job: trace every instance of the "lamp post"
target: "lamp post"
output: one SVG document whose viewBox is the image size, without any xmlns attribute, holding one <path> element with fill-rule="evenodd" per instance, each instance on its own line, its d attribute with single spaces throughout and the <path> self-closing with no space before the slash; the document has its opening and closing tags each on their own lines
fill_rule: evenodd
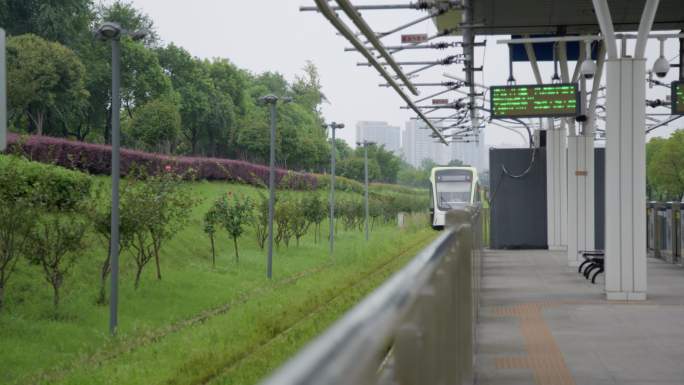
<svg viewBox="0 0 684 385">
<path fill-rule="evenodd" d="M 365 140 L 362 142 L 356 142 L 359 146 L 363 145 L 364 149 L 364 167 L 365 189 L 364 195 L 365 203 L 365 238 L 367 242 L 369 239 L 369 187 L 368 164 L 368 145 L 376 144 Z"/>
<path fill-rule="evenodd" d="M 331 160 L 331 179 L 330 202 L 330 232 L 329 236 L 330 248 L 330 255 L 332 255 L 334 251 L 334 232 L 335 216 L 334 212 L 335 206 L 335 172 L 336 150 L 336 141 L 335 132 L 337 129 L 341 129 L 345 127 L 344 123 L 343 125 L 333 122 L 329 124 L 324 124 L 324 128 L 330 128 L 332 137 Z"/>
<path fill-rule="evenodd" d="M 7 146 L 7 89 L 6 66 L 6 33 L 4 29 L 0 28 L 0 152 L 5 150 Z"/>
<path fill-rule="evenodd" d="M 275 207 L 275 152 L 276 130 L 276 106 L 279 100 L 286 103 L 291 101 L 291 98 L 287 97 L 280 98 L 274 95 L 268 95 L 260 98 L 259 103 L 270 106 L 270 154 L 269 177 L 269 202 L 268 225 L 268 244 L 267 267 L 267 275 L 268 279 L 272 279 L 273 240 L 273 223 Z"/>
<path fill-rule="evenodd" d="M 111 22 L 105 22 L 95 32 L 96 38 L 102 41 L 111 41 L 112 47 L 112 60 L 111 121 L 112 130 L 111 135 L 112 154 L 111 161 L 112 195 L 111 208 L 110 249 L 111 282 L 110 315 L 109 332 L 115 336 L 118 324 L 118 291 L 119 269 L 119 228 L 120 224 L 119 201 L 120 169 L 120 119 L 121 99 L 120 95 L 121 73 L 121 49 L 120 40 L 122 36 L 127 36 L 137 41 L 142 39 L 148 34 L 144 31 L 138 31 L 130 32 L 123 29 L 119 24 Z"/>
</svg>

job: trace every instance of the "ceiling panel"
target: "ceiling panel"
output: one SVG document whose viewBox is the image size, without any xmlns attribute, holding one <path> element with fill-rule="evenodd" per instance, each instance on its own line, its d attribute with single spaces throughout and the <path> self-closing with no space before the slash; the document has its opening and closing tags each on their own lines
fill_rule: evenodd
<svg viewBox="0 0 684 385">
<path fill-rule="evenodd" d="M 473 0 L 475 29 L 478 34 L 530 34 L 563 32 L 568 33 L 595 33 L 599 31 L 591 0 Z M 635 31 L 638 27 L 645 0 L 608 0 L 614 24 L 617 31 Z M 671 30 L 684 28 L 684 0 L 661 0 L 654 26 L 654 30 Z M 440 28 L 451 27 L 445 23 L 440 23 Z"/>
</svg>

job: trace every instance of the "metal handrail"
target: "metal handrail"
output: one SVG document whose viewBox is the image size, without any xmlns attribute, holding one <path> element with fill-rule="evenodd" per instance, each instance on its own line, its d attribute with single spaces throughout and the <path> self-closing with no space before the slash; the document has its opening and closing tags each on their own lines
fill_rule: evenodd
<svg viewBox="0 0 684 385">
<path fill-rule="evenodd" d="M 450 227 L 411 261 L 408 265 L 365 299 L 270 378 L 261 385 L 350 385 L 378 383 L 380 377 L 389 375 L 402 384 L 439 383 L 448 377 L 458 383 L 472 379 L 473 318 L 477 310 L 476 287 L 478 280 L 473 274 L 479 265 L 475 260 L 480 254 L 475 252 L 479 229 L 479 212 L 470 209 L 449 213 Z M 393 362 L 383 368 L 382 362 Z"/>
</svg>

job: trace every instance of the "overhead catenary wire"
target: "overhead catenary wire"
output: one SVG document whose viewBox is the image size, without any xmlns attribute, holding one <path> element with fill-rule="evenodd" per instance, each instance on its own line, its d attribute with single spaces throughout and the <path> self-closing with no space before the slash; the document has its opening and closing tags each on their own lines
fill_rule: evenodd
<svg viewBox="0 0 684 385">
<path fill-rule="evenodd" d="M 387 71 L 382 67 L 371 53 L 366 49 L 362 43 L 354 34 L 340 19 L 332 10 L 326 0 L 315 0 L 318 7 L 321 12 L 329 21 L 352 45 L 356 47 L 359 51 L 368 61 L 372 63 L 374 68 L 383 76 L 387 82 L 408 105 L 413 107 L 414 112 L 420 117 L 445 145 L 449 143 L 447 141 L 439 131 L 420 110 L 415 105 L 409 97 L 401 88 Z"/>
<path fill-rule="evenodd" d="M 383 59 L 387 62 L 385 64 L 392 68 L 396 75 L 414 95 L 418 95 L 418 91 L 411 83 L 408 77 L 390 54 L 384 47 L 378 37 L 360 14 L 354 7 L 349 0 L 335 0 L 345 13 L 362 33 L 371 44 L 378 52 Z"/>
</svg>

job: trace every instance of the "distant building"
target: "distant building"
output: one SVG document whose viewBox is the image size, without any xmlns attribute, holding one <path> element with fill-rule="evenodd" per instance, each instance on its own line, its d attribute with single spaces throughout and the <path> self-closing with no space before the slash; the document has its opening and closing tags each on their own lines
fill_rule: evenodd
<svg viewBox="0 0 684 385">
<path fill-rule="evenodd" d="M 356 134 L 357 142 L 367 141 L 376 143 L 379 146 L 384 146 L 386 150 L 390 151 L 397 155 L 400 155 L 400 143 L 401 131 L 400 127 L 390 126 L 387 122 L 377 121 L 359 121 L 356 126 Z"/>
<path fill-rule="evenodd" d="M 406 127 L 402 136 L 402 152 L 404 157 L 407 162 L 415 167 L 420 167 L 424 159 L 429 159 L 439 165 L 444 165 L 448 164 L 453 160 L 459 160 L 465 164 L 480 169 L 486 169 L 487 161 L 482 150 L 484 146 L 475 142 L 463 143 L 451 143 L 448 147 L 431 136 L 432 132 L 423 121 L 416 120 L 412 120 L 406 123 Z M 481 144 L 484 139 L 482 131 L 481 133 Z"/>
<path fill-rule="evenodd" d="M 410 120 L 406 125 L 402 138 L 402 152 L 406 162 L 415 167 L 420 167 L 422 163 L 425 159 L 429 159 L 438 164 L 448 164 L 451 159 L 448 147 L 439 142 L 435 138 L 431 137 L 432 131 L 428 128 L 424 122 L 417 120 Z"/>
<path fill-rule="evenodd" d="M 452 159 L 458 159 L 467 165 L 477 167 L 479 168 L 480 162 L 480 154 L 479 147 L 477 143 L 471 142 L 466 143 L 462 142 L 455 142 L 450 145 L 451 149 L 451 155 Z"/>
</svg>

